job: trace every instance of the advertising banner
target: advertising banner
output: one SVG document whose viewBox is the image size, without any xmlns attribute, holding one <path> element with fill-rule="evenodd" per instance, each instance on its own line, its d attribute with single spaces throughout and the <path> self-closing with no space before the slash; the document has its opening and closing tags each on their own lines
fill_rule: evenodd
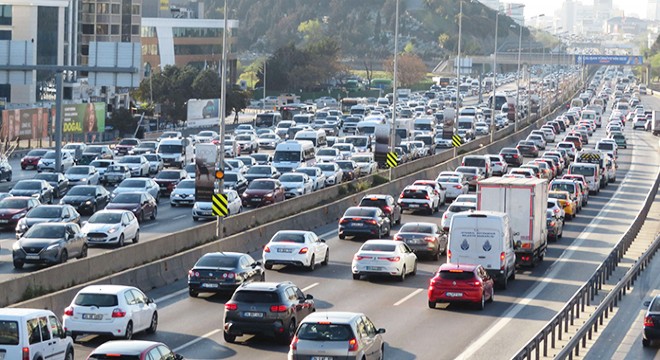
<svg viewBox="0 0 660 360">
<path fill-rule="evenodd" d="M 47 108 L 31 108 L 29 109 L 24 109 L 2 110 L 2 125 L 0 132 L 2 138 L 11 141 L 18 140 L 37 139 L 47 137 L 48 135 L 49 112 Z"/>
<path fill-rule="evenodd" d="M 218 146 L 214 144 L 200 143 L 195 146 L 195 202 L 212 202 L 215 186 L 215 169 L 218 157 Z"/>
<path fill-rule="evenodd" d="M 374 160 L 378 163 L 379 167 L 383 168 L 386 166 L 387 158 L 387 154 L 390 150 L 390 126 L 385 124 L 380 124 L 376 126 L 375 133 Z"/>
<path fill-rule="evenodd" d="M 106 104 L 102 102 L 95 102 L 97 103 L 66 104 L 62 106 L 63 134 L 77 134 L 103 132 L 105 131 L 105 126 Z"/>
<path fill-rule="evenodd" d="M 187 112 L 187 126 L 192 127 L 207 126 L 217 124 L 219 116 L 219 99 L 192 99 L 188 101 Z"/>
<path fill-rule="evenodd" d="M 643 64 L 643 56 L 633 56 L 599 55 L 575 55 L 575 63 L 578 65 L 641 65 Z"/>
</svg>

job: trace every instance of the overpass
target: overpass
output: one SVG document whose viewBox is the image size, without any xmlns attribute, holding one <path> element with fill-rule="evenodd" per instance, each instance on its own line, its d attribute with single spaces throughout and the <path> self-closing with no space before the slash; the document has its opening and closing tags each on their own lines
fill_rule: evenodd
<svg viewBox="0 0 660 360">
<path fill-rule="evenodd" d="M 521 66 L 546 64 L 549 65 L 575 65 L 575 55 L 564 53 L 530 53 L 521 52 L 520 59 Z M 504 68 L 511 69 L 511 65 L 518 65 L 518 52 L 497 52 L 497 60 L 498 72 L 501 72 Z M 486 56 L 471 56 L 468 58 L 472 59 L 472 68 L 473 72 L 482 70 L 480 72 L 492 71 L 493 55 Z M 455 74 L 456 70 L 454 66 L 454 58 L 439 63 L 434 69 L 433 74 L 439 74 L 448 73 Z"/>
</svg>

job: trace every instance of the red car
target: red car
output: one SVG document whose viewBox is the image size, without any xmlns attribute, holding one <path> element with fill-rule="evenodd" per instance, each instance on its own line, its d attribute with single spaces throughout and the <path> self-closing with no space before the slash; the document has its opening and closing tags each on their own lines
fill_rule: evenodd
<svg viewBox="0 0 660 360">
<path fill-rule="evenodd" d="M 45 155 L 48 150 L 46 149 L 34 149 L 30 151 L 21 160 L 21 168 L 24 170 L 30 167 L 36 169 L 39 161 L 43 155 Z"/>
<path fill-rule="evenodd" d="M 136 147 L 140 144 L 140 140 L 135 138 L 123 138 L 114 148 L 114 150 L 117 155 L 128 155 L 129 151 Z"/>
<path fill-rule="evenodd" d="M 279 202 L 284 201 L 285 197 L 284 192 L 284 188 L 278 179 L 257 179 L 252 181 L 242 195 L 242 203 L 244 207 L 256 207 L 263 206 Z"/>
<path fill-rule="evenodd" d="M 148 193 L 132 192 L 124 192 L 116 195 L 107 205 L 105 209 L 110 210 L 127 210 L 132 212 L 141 224 L 146 218 L 150 218 L 151 220 L 155 220 L 157 215 L 157 203 L 154 197 Z"/>
<path fill-rule="evenodd" d="M 154 179 L 157 184 L 159 185 L 161 194 L 170 194 L 179 183 L 181 180 L 188 179 L 188 173 L 184 170 L 179 170 L 169 169 L 167 170 L 161 170 Z"/>
<path fill-rule="evenodd" d="M 13 229 L 16 227 L 18 221 L 24 217 L 29 210 L 40 205 L 39 200 L 34 197 L 22 196 L 10 196 L 0 200 L 0 227 L 9 227 Z"/>
<path fill-rule="evenodd" d="M 486 302 L 492 302 L 494 299 L 494 282 L 481 265 L 465 264 L 453 264 L 448 263 L 441 265 L 430 281 L 428 291 L 428 307 L 435 308 L 437 303 L 445 303 L 462 302 L 473 303 L 477 305 L 478 309 L 483 310 Z"/>
</svg>

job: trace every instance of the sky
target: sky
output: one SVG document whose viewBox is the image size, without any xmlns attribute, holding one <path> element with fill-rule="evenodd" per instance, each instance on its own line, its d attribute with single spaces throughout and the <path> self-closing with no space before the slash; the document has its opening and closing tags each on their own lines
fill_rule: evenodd
<svg viewBox="0 0 660 360">
<path fill-rule="evenodd" d="M 506 2 L 521 3 L 525 4 L 525 8 L 524 13 L 526 18 L 528 18 L 540 14 L 544 14 L 547 16 L 552 16 L 556 10 L 560 9 L 564 1 L 562 0 L 500 0 L 500 3 Z M 644 18 L 646 17 L 646 11 L 648 0 L 613 0 L 613 7 L 615 8 L 623 9 L 627 16 L 635 14 Z M 593 0 L 581 0 L 582 3 L 589 4 L 593 4 Z"/>
</svg>

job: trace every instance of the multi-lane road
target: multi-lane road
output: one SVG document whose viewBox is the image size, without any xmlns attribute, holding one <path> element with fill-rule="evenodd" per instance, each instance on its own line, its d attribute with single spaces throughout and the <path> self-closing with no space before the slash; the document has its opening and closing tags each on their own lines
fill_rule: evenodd
<svg viewBox="0 0 660 360">
<path fill-rule="evenodd" d="M 328 241 L 331 251 L 330 264 L 311 273 L 290 269 L 267 271 L 268 281 L 292 281 L 315 298 L 317 309 L 359 311 L 368 314 L 378 327 L 386 328 L 386 359 L 491 359 L 509 358 L 520 348 L 552 317 L 595 270 L 635 217 L 660 165 L 658 140 L 647 132 L 632 131 L 629 124 L 626 132 L 630 147 L 620 151 L 616 183 L 610 185 L 598 195 L 590 197 L 589 205 L 572 221 L 566 223 L 563 238 L 550 246 L 544 262 L 533 269 L 521 269 L 508 289 L 495 292 L 495 302 L 480 312 L 461 306 L 440 306 L 433 311 L 426 306 L 426 290 L 430 276 L 445 259 L 441 258 L 439 262 L 424 260 L 420 262 L 417 275 L 402 283 L 386 280 L 353 280 L 349 271 L 352 258 L 362 241 L 338 240 L 334 223 L 314 230 Z M 222 339 L 223 304 L 229 297 L 220 295 L 188 298 L 185 280 L 149 292 L 159 306 L 159 331 L 154 335 L 137 334 L 135 338 L 162 341 L 189 359 L 282 359 L 289 348 L 268 340 L 249 337 L 238 338 L 238 344 L 227 344 Z M 82 359 L 94 348 L 109 339 L 101 337 L 80 338 L 76 348 L 76 359 Z M 440 221 L 441 212 L 431 217 L 405 213 L 403 221 Z M 159 214 L 160 221 L 184 214 L 188 215 L 188 209 L 172 209 Z M 660 108 L 660 100 L 646 95 L 642 103 L 655 109 Z M 183 217 L 171 226 L 179 228 L 193 222 L 189 217 Z M 590 141 L 589 148 L 604 135 L 604 129 L 599 129 Z M 152 234 L 166 233 L 168 224 L 153 230 Z"/>
</svg>

